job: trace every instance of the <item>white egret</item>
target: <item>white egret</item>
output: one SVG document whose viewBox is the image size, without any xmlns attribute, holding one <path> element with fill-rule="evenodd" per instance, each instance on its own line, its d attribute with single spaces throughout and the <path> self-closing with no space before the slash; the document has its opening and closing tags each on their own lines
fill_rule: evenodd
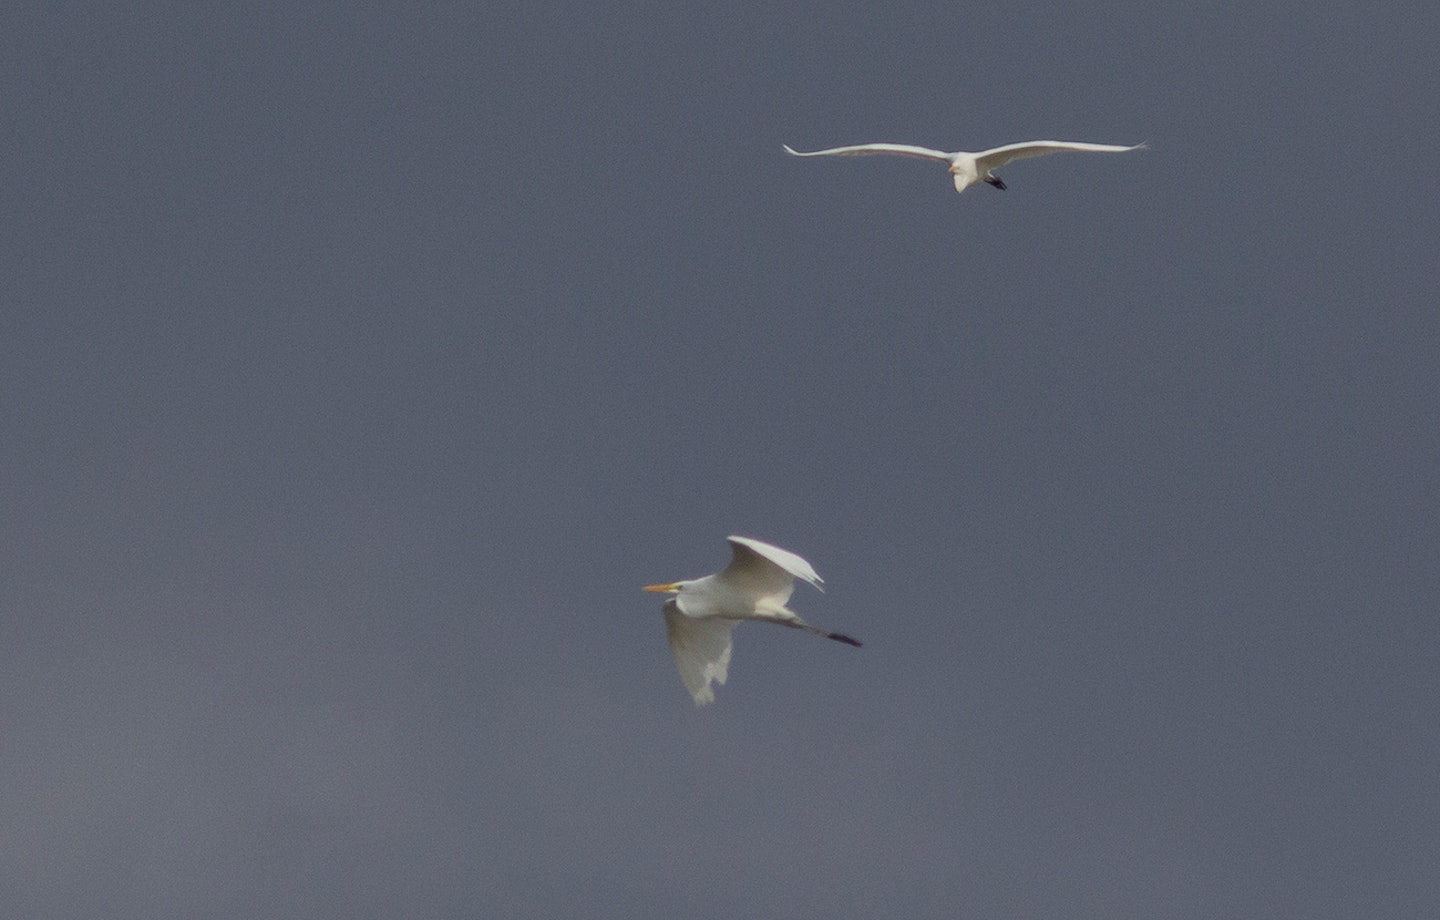
<svg viewBox="0 0 1440 920">
<path fill-rule="evenodd" d="M 743 620 L 756 620 L 780 624 L 858 647 L 862 644 L 849 636 L 820 629 L 806 622 L 785 606 L 794 591 L 794 578 L 802 579 L 823 592 L 823 582 L 806 560 L 791 552 L 760 541 L 731 535 L 732 561 L 720 572 L 697 579 L 645 586 L 642 590 L 675 595 L 664 603 L 663 611 L 671 650 L 682 681 L 698 706 L 714 701 L 712 682 L 725 684 L 732 651 L 732 630 Z"/>
<path fill-rule="evenodd" d="M 932 160 L 947 163 L 958 193 L 983 181 L 1003 191 L 1008 186 L 992 171 L 1013 160 L 1040 156 L 1063 151 L 1102 152 L 1124 152 L 1146 147 L 1144 143 L 1130 146 L 1058 141 L 1032 141 L 1011 144 L 979 152 L 948 152 L 915 146 L 889 143 L 876 143 L 805 152 L 794 150 L 787 145 L 783 148 L 792 155 L 801 157 L 835 155 L 847 156 L 870 155 L 898 155 Z"/>
</svg>

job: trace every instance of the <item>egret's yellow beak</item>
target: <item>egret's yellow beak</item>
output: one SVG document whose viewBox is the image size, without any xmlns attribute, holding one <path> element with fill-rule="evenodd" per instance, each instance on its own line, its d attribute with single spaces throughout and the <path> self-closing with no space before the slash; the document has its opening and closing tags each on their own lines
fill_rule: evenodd
<svg viewBox="0 0 1440 920">
<path fill-rule="evenodd" d="M 658 593 L 675 593 L 679 591 L 679 583 L 670 583 L 668 584 L 660 584 L 644 586 L 642 589 L 644 591 Z"/>
</svg>

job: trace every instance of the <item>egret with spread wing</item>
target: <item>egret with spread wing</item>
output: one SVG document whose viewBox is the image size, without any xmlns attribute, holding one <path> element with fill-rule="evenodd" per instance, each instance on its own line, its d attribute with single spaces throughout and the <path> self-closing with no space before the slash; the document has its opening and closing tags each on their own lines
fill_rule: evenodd
<svg viewBox="0 0 1440 920">
<path fill-rule="evenodd" d="M 894 155 L 933 160 L 947 164 L 957 191 L 962 192 L 974 185 L 984 182 L 1002 190 L 1008 187 L 993 171 L 1011 161 L 1067 151 L 1094 152 L 1124 152 L 1146 147 L 1144 143 L 1132 146 L 1122 146 L 1077 142 L 1053 141 L 1033 141 L 1006 145 L 979 152 L 948 152 L 915 146 L 889 143 L 876 143 L 803 152 L 784 146 L 791 155 L 803 157 L 833 155 L 847 156 L 870 155 Z"/>
<path fill-rule="evenodd" d="M 858 647 L 862 644 L 849 636 L 820 629 L 806 622 L 785 606 L 794 590 L 794 579 L 800 578 L 823 592 L 823 581 L 806 560 L 791 552 L 754 539 L 731 535 L 732 560 L 721 572 L 692 580 L 646 586 L 642 590 L 675 595 L 665 602 L 663 610 L 670 647 L 684 685 L 698 706 L 714 701 L 711 683 L 725 684 L 732 650 L 732 630 L 743 620 L 756 620 L 780 624 Z"/>
</svg>

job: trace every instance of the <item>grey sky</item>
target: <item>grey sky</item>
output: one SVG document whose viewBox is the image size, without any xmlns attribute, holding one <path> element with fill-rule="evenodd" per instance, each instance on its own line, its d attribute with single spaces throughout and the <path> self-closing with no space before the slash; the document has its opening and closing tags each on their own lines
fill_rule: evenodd
<svg viewBox="0 0 1440 920">
<path fill-rule="evenodd" d="M 1440 334 L 1435 164 L 1440 10 L 1432 3 L 1160 6 L 1109 2 L 1064 5 L 748 4 L 169 5 L 8 4 L 1 14 L 0 249 L 0 486 L 0 914 L 49 917 L 1432 917 L 1440 912 L 1440 630 L 1437 626 Z M 758 624 L 739 628 L 730 682 L 697 711 L 674 673 L 652 584 L 716 571 L 735 532 L 798 551 L 826 578 L 827 593 L 797 592 L 797 612 L 866 641 L 859 651 Z M 1123 156 L 1062 155 L 1008 166 L 1009 190 L 954 193 L 941 167 L 894 159 L 793 160 L 780 151 L 884 140 L 966 150 L 1043 137 L 1152 146 Z"/>
</svg>

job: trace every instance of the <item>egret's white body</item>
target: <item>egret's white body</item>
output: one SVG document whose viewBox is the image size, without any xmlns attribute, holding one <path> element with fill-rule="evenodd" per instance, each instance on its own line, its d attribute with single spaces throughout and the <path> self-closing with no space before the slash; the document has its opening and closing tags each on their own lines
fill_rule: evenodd
<svg viewBox="0 0 1440 920">
<path fill-rule="evenodd" d="M 784 146 L 786 152 L 799 157 L 834 155 L 847 156 L 870 155 L 897 155 L 939 161 L 947 164 L 957 191 L 962 192 L 974 185 L 984 182 L 1003 190 L 1007 185 L 992 172 L 1010 161 L 1067 151 L 1094 152 L 1124 152 L 1142 148 L 1147 145 L 1122 146 L 1079 142 L 1051 141 L 1031 141 L 1011 144 L 979 152 L 948 152 L 915 146 L 889 143 L 876 143 L 803 152 Z"/>
<path fill-rule="evenodd" d="M 798 629 L 858 647 L 861 643 L 846 635 L 830 632 L 808 624 L 786 606 L 793 592 L 795 578 L 801 578 L 823 592 L 823 581 L 806 560 L 791 552 L 754 539 L 731 535 L 732 560 L 721 572 L 693 580 L 646 586 L 642 590 L 675 595 L 664 603 L 663 611 L 671 650 L 682 681 L 698 706 L 714 701 L 712 683 L 725 684 L 732 651 L 732 630 L 743 620 L 760 620 Z"/>
</svg>

